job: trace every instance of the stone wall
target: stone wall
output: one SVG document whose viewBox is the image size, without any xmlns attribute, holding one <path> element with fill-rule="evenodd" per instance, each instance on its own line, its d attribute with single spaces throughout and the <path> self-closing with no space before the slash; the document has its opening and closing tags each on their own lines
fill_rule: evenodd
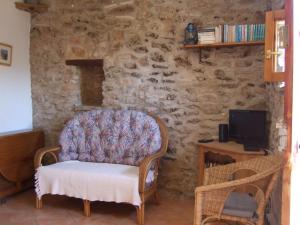
<svg viewBox="0 0 300 225">
<path fill-rule="evenodd" d="M 287 133 L 286 126 L 284 118 L 284 87 L 279 86 L 283 84 L 273 83 L 275 84 L 268 84 L 267 86 L 268 100 L 267 106 L 269 114 L 269 119 L 270 123 L 269 127 L 269 150 L 273 152 L 282 152 L 285 150 L 286 146 L 287 136 L 286 138 Z"/>
<path fill-rule="evenodd" d="M 284 8 L 285 0 L 269 0 L 269 4 L 271 9 L 273 10 L 277 10 L 282 9 Z"/>
<path fill-rule="evenodd" d="M 234 108 L 249 109 L 267 109 L 267 94 L 263 78 L 263 46 L 226 48 L 202 50 L 200 59 L 198 50 L 187 50 L 182 47 L 184 35 L 183 30 L 189 21 L 205 26 L 227 23 L 264 23 L 264 12 L 270 1 L 254 0 L 225 1 L 213 0 L 151 0 L 115 0 L 81 0 L 74 1 L 44 0 L 50 7 L 47 13 L 36 15 L 32 17 L 31 44 L 32 95 L 33 96 L 34 126 L 45 128 L 48 145 L 56 144 L 58 135 L 65 121 L 74 115 L 74 105 L 81 105 L 80 88 L 80 69 L 65 65 L 65 59 L 84 58 L 103 58 L 105 77 L 103 84 L 103 107 L 140 109 L 153 112 L 162 118 L 168 126 L 170 135 L 170 143 L 168 155 L 163 159 L 160 181 L 161 191 L 175 195 L 182 194 L 192 196 L 196 185 L 197 169 L 197 140 L 205 138 L 217 138 L 217 125 L 228 121 L 228 109 Z"/>
<path fill-rule="evenodd" d="M 270 123 L 269 130 L 269 150 L 272 152 L 282 152 L 286 149 L 287 135 L 286 125 L 284 121 L 284 88 L 280 87 L 281 84 L 275 83 L 273 84 L 268 84 L 267 86 L 268 100 L 267 104 L 269 113 L 269 119 Z M 281 178 L 275 187 L 270 200 L 267 212 L 267 216 L 269 223 L 266 224 L 277 225 L 281 225 L 281 212 L 282 182 Z"/>
</svg>

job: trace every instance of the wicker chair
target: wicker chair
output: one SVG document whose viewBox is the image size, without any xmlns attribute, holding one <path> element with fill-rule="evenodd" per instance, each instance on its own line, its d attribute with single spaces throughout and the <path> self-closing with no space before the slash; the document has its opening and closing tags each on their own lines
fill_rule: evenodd
<svg viewBox="0 0 300 225">
<path fill-rule="evenodd" d="M 203 225 L 209 221 L 221 221 L 219 220 L 238 222 L 242 224 L 260 225 L 264 225 L 264 213 L 267 202 L 274 186 L 279 176 L 281 167 L 281 155 L 273 155 L 269 156 L 264 156 L 246 161 L 208 168 L 205 170 L 204 185 L 196 188 L 195 193 L 195 210 L 194 225 Z M 236 194 L 246 196 L 253 199 L 255 206 L 252 216 L 245 216 L 229 213 L 225 210 L 228 205 L 229 198 L 231 198 L 232 194 Z M 235 203 L 238 203 L 238 207 L 245 206 L 244 202 L 235 200 Z"/>
</svg>

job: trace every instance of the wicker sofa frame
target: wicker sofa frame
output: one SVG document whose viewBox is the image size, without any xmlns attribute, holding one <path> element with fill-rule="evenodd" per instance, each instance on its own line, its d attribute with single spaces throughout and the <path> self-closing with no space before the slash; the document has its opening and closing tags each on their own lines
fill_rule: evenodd
<svg viewBox="0 0 300 225">
<path fill-rule="evenodd" d="M 145 218 L 144 213 L 145 215 L 145 204 L 147 200 L 153 198 L 158 205 L 159 203 L 159 198 L 157 190 L 157 178 L 159 166 L 160 159 L 166 153 L 168 144 L 168 132 L 166 127 L 162 120 L 156 116 L 148 113 L 148 115 L 155 119 L 160 129 L 161 141 L 161 147 L 159 151 L 154 154 L 147 157 L 143 159 L 139 166 L 139 193 L 141 200 L 141 206 L 136 206 L 137 216 L 137 223 L 140 225 L 144 225 Z M 55 162 L 58 162 L 58 154 L 61 149 L 60 145 L 55 147 L 47 147 L 39 149 L 36 154 L 34 161 L 35 169 L 38 169 L 42 164 L 43 159 L 47 154 L 51 155 Z M 148 172 L 153 165 L 155 172 L 155 178 L 150 187 L 146 186 L 146 180 Z M 90 205 L 90 201 L 86 200 L 83 200 L 84 216 L 91 216 Z M 36 208 L 41 209 L 43 205 L 42 200 L 36 197 Z"/>
</svg>

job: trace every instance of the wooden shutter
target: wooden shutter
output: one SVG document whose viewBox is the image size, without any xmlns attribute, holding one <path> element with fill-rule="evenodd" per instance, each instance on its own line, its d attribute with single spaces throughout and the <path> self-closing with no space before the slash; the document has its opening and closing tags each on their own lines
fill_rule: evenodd
<svg viewBox="0 0 300 225">
<path fill-rule="evenodd" d="M 276 51 L 276 22 L 279 21 L 285 20 L 285 11 L 283 10 L 277 10 L 275 11 L 270 11 L 266 13 L 266 24 L 265 47 L 264 74 L 264 80 L 267 82 L 273 82 L 284 81 L 286 70 L 282 72 L 276 72 L 275 67 L 275 63 L 278 58 L 278 51 Z"/>
</svg>

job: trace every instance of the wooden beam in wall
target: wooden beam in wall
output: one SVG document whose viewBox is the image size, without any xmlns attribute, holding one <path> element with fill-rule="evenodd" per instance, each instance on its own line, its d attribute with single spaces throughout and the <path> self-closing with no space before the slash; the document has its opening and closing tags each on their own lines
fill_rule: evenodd
<svg viewBox="0 0 300 225">
<path fill-rule="evenodd" d="M 77 66 L 96 66 L 103 67 L 103 59 L 69 59 L 71 60 L 66 60 L 66 65 Z"/>
<path fill-rule="evenodd" d="M 16 8 L 22 10 L 26 11 L 30 13 L 42 13 L 47 11 L 48 10 L 48 6 L 45 4 L 34 4 L 19 2 L 15 2 L 15 4 Z"/>
</svg>

